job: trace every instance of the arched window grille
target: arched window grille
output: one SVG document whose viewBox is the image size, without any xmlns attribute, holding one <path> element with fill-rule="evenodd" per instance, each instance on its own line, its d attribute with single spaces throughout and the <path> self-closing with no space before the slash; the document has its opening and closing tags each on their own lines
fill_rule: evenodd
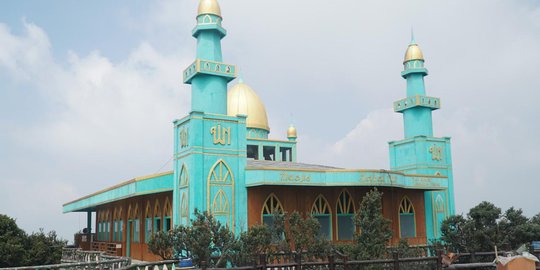
<svg viewBox="0 0 540 270">
<path fill-rule="evenodd" d="M 120 207 L 115 209 L 114 221 L 113 226 L 113 241 L 118 242 L 122 242 L 123 228 L 122 207 Z"/>
<path fill-rule="evenodd" d="M 156 199 L 154 205 L 154 211 L 153 215 L 154 217 L 153 224 L 154 222 L 154 227 L 153 231 L 154 233 L 158 232 L 162 230 L 162 220 L 161 218 L 162 216 L 160 204 L 158 199 Z"/>
<path fill-rule="evenodd" d="M 337 226 L 337 240 L 352 240 L 353 238 L 355 229 L 354 220 L 353 221 L 355 211 L 354 204 L 350 194 L 347 190 L 343 190 L 339 196 L 336 206 L 337 220 L 336 218 Z"/>
<path fill-rule="evenodd" d="M 321 228 L 320 226 L 319 236 L 329 240 L 333 239 L 332 238 L 332 230 L 331 221 L 332 219 L 330 206 L 327 201 L 325 197 L 321 194 L 315 200 L 312 206 L 311 213 L 312 216 L 320 222 Z"/>
<path fill-rule="evenodd" d="M 164 210 L 164 228 L 163 226 L 164 231 L 170 231 L 172 228 L 172 218 L 171 220 L 172 212 L 171 204 L 168 196 L 165 201 Z"/>
<path fill-rule="evenodd" d="M 416 237 L 416 231 L 415 212 L 414 207 L 410 199 L 406 195 L 401 201 L 399 208 L 399 216 L 400 238 L 411 238 Z"/>
<path fill-rule="evenodd" d="M 277 196 L 273 193 L 268 196 L 263 205 L 261 217 L 262 221 L 262 223 L 268 225 L 266 226 L 272 227 L 274 222 L 274 215 L 283 215 L 284 213 L 283 207 Z"/>
<path fill-rule="evenodd" d="M 153 230 L 153 225 L 152 227 L 153 221 L 152 223 L 153 220 L 150 201 L 147 201 L 145 211 L 145 242 L 148 243 Z"/>
</svg>

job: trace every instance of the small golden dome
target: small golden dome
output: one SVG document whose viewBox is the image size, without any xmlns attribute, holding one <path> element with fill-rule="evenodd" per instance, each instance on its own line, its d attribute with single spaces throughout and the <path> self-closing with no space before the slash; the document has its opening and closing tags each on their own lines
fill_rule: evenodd
<svg viewBox="0 0 540 270">
<path fill-rule="evenodd" d="M 292 125 L 288 128 L 287 133 L 287 138 L 297 138 L 297 129 Z"/>
<path fill-rule="evenodd" d="M 228 97 L 227 105 L 228 115 L 233 116 L 240 114 L 247 116 L 246 125 L 249 128 L 256 128 L 270 131 L 265 106 L 257 94 L 247 84 L 240 82 L 228 91 Z"/>
<path fill-rule="evenodd" d="M 404 62 L 405 63 L 409 61 L 416 60 L 424 60 L 424 57 L 422 52 L 418 45 L 415 43 L 411 43 L 408 47 L 405 55 Z"/>
<path fill-rule="evenodd" d="M 198 15 L 208 14 L 212 14 L 221 17 L 221 12 L 219 4 L 217 0 L 201 0 L 199 4 L 198 11 Z"/>
</svg>

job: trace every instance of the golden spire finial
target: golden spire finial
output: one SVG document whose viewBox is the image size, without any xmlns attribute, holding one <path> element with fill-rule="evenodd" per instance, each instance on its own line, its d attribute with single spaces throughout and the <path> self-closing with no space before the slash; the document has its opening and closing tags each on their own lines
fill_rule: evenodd
<svg viewBox="0 0 540 270">
<path fill-rule="evenodd" d="M 287 131 L 287 138 L 295 140 L 297 137 L 297 129 L 291 124 Z"/>
<path fill-rule="evenodd" d="M 414 35 L 414 33 L 411 29 L 411 41 L 407 49 L 404 60 L 404 63 L 414 60 L 420 60 L 424 61 L 424 57 L 422 52 L 415 40 Z"/>
<path fill-rule="evenodd" d="M 198 11 L 198 16 L 206 14 L 210 14 L 215 15 L 221 17 L 221 12 L 219 4 L 217 0 L 201 0 L 199 4 Z"/>
</svg>

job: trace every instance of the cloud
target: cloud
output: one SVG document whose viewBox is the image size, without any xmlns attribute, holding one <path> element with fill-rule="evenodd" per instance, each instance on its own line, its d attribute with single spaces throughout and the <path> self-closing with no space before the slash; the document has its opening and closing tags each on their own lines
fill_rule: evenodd
<svg viewBox="0 0 540 270">
<path fill-rule="evenodd" d="M 50 43 L 46 33 L 35 24 L 24 22 L 24 33 L 15 36 L 6 25 L 0 24 L 0 40 L 2 47 L 0 58 L 0 69 L 7 73 L 14 86 L 2 93 L 3 105 L 15 100 L 19 91 L 27 91 L 27 95 L 41 97 L 30 101 L 20 100 L 16 102 L 42 103 L 31 113 L 41 115 L 24 119 L 25 123 L 3 120 L 3 145 L 6 151 L 3 159 L 0 198 L 1 211 L 16 216 L 23 227 L 31 231 L 43 226 L 56 228 L 63 237 L 73 234 L 76 215 L 61 215 L 61 204 L 100 189 L 137 176 L 154 173 L 172 156 L 172 119 L 182 117 L 189 109 L 189 88 L 179 85 L 180 66 L 188 63 L 178 54 L 161 55 L 149 44 L 144 42 L 134 48 L 127 59 L 114 63 L 96 51 L 84 56 L 69 51 L 66 65 L 52 56 Z M 166 168 L 171 168 L 170 162 Z"/>
<path fill-rule="evenodd" d="M 405 82 L 400 76 L 402 58 L 413 26 L 419 43 L 424 52 L 430 74 L 426 79 L 428 95 L 442 98 L 443 108 L 434 113 L 435 136 L 451 136 L 458 212 L 464 211 L 482 200 L 491 200 L 501 207 L 520 206 L 530 215 L 538 211 L 530 198 L 535 198 L 537 154 L 540 149 L 540 128 L 537 124 L 539 89 L 538 64 L 540 60 L 540 9 L 535 2 L 494 0 L 437 2 L 424 0 L 402 2 L 349 0 L 339 4 L 326 1 L 260 1 L 238 0 L 221 2 L 225 27 L 230 33 L 222 42 L 225 62 L 237 64 L 245 81 L 255 89 L 267 106 L 273 138 L 283 139 L 289 122 L 295 123 L 299 133 L 299 161 L 325 164 L 343 167 L 373 169 L 388 168 L 387 141 L 400 139 L 403 134 L 401 116 L 388 109 L 394 101 L 405 97 Z M 181 70 L 194 59 L 196 42 L 189 34 L 195 22 L 196 1 L 162 1 L 144 6 L 143 12 L 126 7 L 121 19 L 125 29 L 140 37 L 141 42 L 117 44 L 128 54 L 108 56 L 97 50 L 83 54 L 76 47 L 70 52 L 56 51 L 61 40 L 52 40 L 39 25 L 23 20 L 22 32 L 14 31 L 15 25 L 0 24 L 0 132 L 0 186 L 0 211 L 17 217 L 24 228 L 31 231 L 43 226 L 55 229 L 66 238 L 79 228 L 79 215 L 61 215 L 61 205 L 67 201 L 134 177 L 155 172 L 170 159 L 172 151 L 172 120 L 184 116 L 189 110 L 189 87 L 181 83 Z M 100 40 L 101 30 L 86 33 L 88 40 Z M 72 24 L 89 24 L 93 22 L 81 20 Z"/>
</svg>

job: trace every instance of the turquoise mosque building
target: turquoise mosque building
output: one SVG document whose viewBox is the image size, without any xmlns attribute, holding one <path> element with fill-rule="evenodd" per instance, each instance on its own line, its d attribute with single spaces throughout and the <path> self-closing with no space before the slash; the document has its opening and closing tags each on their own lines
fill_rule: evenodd
<svg viewBox="0 0 540 270">
<path fill-rule="evenodd" d="M 189 225 L 195 210 L 208 211 L 234 232 L 239 233 L 256 224 L 272 224 L 274 213 L 297 212 L 315 217 L 321 224 L 321 236 L 333 241 L 351 241 L 356 229 L 352 219 L 366 193 L 375 187 L 383 192 L 383 215 L 392 222 L 393 237 L 389 245 L 396 244 L 401 238 L 413 245 L 426 245 L 429 240 L 439 238 L 441 221 L 455 212 L 450 137 L 433 137 L 432 112 L 441 107 L 440 98 L 427 96 L 424 79 L 428 74 L 423 54 L 413 37 L 406 51 L 401 75 L 406 81 L 406 97 L 393 103 L 394 112 L 403 114 L 404 139 L 389 142 L 390 169 L 349 169 L 302 163 L 297 160 L 297 129 L 291 125 L 283 139 L 271 139 L 265 106 L 254 90 L 240 80 L 230 85 L 238 76 L 238 67 L 224 61 L 221 43 L 228 33 L 222 25 L 223 17 L 217 0 L 201 0 L 192 34 L 197 41 L 196 58 L 183 72 L 183 83 L 191 85 L 191 113 L 173 122 L 174 142 L 174 162 L 172 171 L 132 179 L 64 204 L 63 212 L 86 212 L 88 216 L 87 232 L 94 232 L 92 241 L 86 241 L 86 249 L 103 250 L 142 260 L 154 260 L 159 259 L 148 252 L 146 243 L 153 232 L 170 229 L 177 225 Z"/>
</svg>

